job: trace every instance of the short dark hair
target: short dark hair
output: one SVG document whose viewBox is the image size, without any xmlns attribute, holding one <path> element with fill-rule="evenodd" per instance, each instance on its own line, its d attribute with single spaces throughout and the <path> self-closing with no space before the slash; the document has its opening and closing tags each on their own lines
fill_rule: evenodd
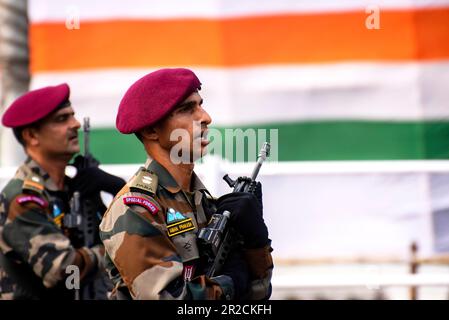
<svg viewBox="0 0 449 320">
<path fill-rule="evenodd" d="M 25 142 L 22 135 L 22 132 L 25 127 L 15 127 L 17 128 L 13 128 L 13 133 L 17 141 L 24 147 L 25 147 Z"/>
<path fill-rule="evenodd" d="M 39 129 L 39 128 L 42 123 L 43 122 L 39 120 L 37 122 L 24 126 L 13 128 L 13 133 L 18 142 L 25 148 L 26 146 L 26 144 L 22 134 L 24 129 L 29 128 Z"/>
<path fill-rule="evenodd" d="M 143 138 L 140 132 L 136 132 L 135 135 L 139 140 L 139 141 L 143 143 Z"/>
</svg>

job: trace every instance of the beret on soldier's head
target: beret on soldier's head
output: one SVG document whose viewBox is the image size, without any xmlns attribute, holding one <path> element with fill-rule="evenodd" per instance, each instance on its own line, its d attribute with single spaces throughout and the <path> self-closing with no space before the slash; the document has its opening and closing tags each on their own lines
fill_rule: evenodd
<svg viewBox="0 0 449 320">
<path fill-rule="evenodd" d="M 40 120 L 48 115 L 64 103 L 68 101 L 70 93 L 70 87 L 65 83 L 55 86 L 50 86 L 30 91 L 17 98 L 5 112 L 2 118 L 2 124 L 6 127 L 14 128 L 21 127 L 31 124 Z"/>
<path fill-rule="evenodd" d="M 174 108 L 183 101 L 191 94 L 202 87 L 198 78 L 191 70 L 183 68 L 164 68 L 148 74 L 138 80 L 127 90 L 120 103 L 116 120 L 116 127 L 122 133 L 126 134 L 135 133 L 148 126 L 153 125 L 170 113 Z"/>
</svg>

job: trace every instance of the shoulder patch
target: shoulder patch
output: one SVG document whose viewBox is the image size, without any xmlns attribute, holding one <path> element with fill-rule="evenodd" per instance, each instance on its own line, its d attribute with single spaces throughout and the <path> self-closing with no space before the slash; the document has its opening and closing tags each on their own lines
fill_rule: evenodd
<svg viewBox="0 0 449 320">
<path fill-rule="evenodd" d="M 23 195 L 25 196 L 20 196 L 16 198 L 16 202 L 21 205 L 30 202 L 38 204 L 39 206 L 43 208 L 47 208 L 48 206 L 48 202 L 41 198 L 37 196 L 31 195 Z"/>
<path fill-rule="evenodd" d="M 129 183 L 130 191 L 133 192 L 142 192 L 149 195 L 153 195 L 156 194 L 158 183 L 158 179 L 157 175 L 152 172 L 147 170 L 143 167 L 141 167 L 134 177 Z"/>
<path fill-rule="evenodd" d="M 26 176 L 22 186 L 22 191 L 30 191 L 34 192 L 38 194 L 43 194 L 44 190 L 44 182 L 42 178 L 38 175 L 34 173 L 31 173 Z"/>
<path fill-rule="evenodd" d="M 131 205 L 135 205 L 140 206 L 146 209 L 154 215 L 158 213 L 159 212 L 159 208 L 158 207 L 155 203 L 150 200 L 143 197 L 135 196 L 127 196 L 123 197 L 123 202 L 124 204 L 129 206 Z"/>
</svg>

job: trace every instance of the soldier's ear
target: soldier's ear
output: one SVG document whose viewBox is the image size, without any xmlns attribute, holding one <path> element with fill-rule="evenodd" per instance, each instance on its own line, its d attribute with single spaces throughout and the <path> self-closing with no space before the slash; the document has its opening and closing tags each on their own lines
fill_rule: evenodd
<svg viewBox="0 0 449 320">
<path fill-rule="evenodd" d="M 152 127 L 145 127 L 140 133 L 141 137 L 147 140 L 156 141 L 159 139 L 159 136 L 155 129 Z"/>
<path fill-rule="evenodd" d="M 36 128 L 32 127 L 27 127 L 22 130 L 22 137 L 25 143 L 25 146 L 35 146 L 39 145 L 39 140 L 37 137 L 37 132 Z"/>
</svg>

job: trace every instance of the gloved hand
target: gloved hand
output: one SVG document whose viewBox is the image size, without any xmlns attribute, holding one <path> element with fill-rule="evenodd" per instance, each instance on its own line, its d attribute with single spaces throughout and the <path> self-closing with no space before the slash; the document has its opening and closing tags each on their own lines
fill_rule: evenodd
<svg viewBox="0 0 449 320">
<path fill-rule="evenodd" d="M 77 265 L 81 268 L 80 277 L 82 281 L 88 281 L 99 272 L 103 272 L 105 267 L 104 252 L 104 247 L 101 243 L 90 248 L 86 247 L 82 247 L 76 250 L 81 260 L 75 259 L 79 261 Z"/>
<path fill-rule="evenodd" d="M 246 262 L 241 252 L 237 251 L 232 251 L 229 256 L 226 260 L 222 268 L 221 274 L 229 276 L 233 280 L 234 288 L 234 295 L 233 300 L 238 300 L 243 298 L 249 289 L 250 280 L 249 279 L 249 270 Z"/>
<path fill-rule="evenodd" d="M 80 156 L 77 156 L 73 165 L 77 168 L 77 173 L 75 177 L 68 183 L 72 191 L 79 191 L 81 196 L 90 196 L 99 192 L 104 191 L 114 195 L 119 192 L 126 182 L 121 178 L 110 174 L 102 170 L 96 166 L 84 168 L 83 161 L 84 157 Z"/>
<path fill-rule="evenodd" d="M 264 247 L 269 243 L 268 234 L 268 230 L 264 222 L 262 208 L 258 200 L 255 195 L 249 193 L 235 192 L 220 197 L 217 201 L 217 213 L 222 213 L 226 210 L 232 213 L 231 214 L 230 223 L 236 230 L 239 233 L 243 236 L 245 247 L 251 249 Z"/>
<path fill-rule="evenodd" d="M 98 167 L 100 164 L 100 162 L 95 158 L 93 156 L 85 157 L 82 155 L 77 155 L 74 159 L 73 163 L 69 165 L 75 166 L 74 167 L 78 170 L 80 170 L 86 167 L 86 166 L 91 167 Z"/>
</svg>

